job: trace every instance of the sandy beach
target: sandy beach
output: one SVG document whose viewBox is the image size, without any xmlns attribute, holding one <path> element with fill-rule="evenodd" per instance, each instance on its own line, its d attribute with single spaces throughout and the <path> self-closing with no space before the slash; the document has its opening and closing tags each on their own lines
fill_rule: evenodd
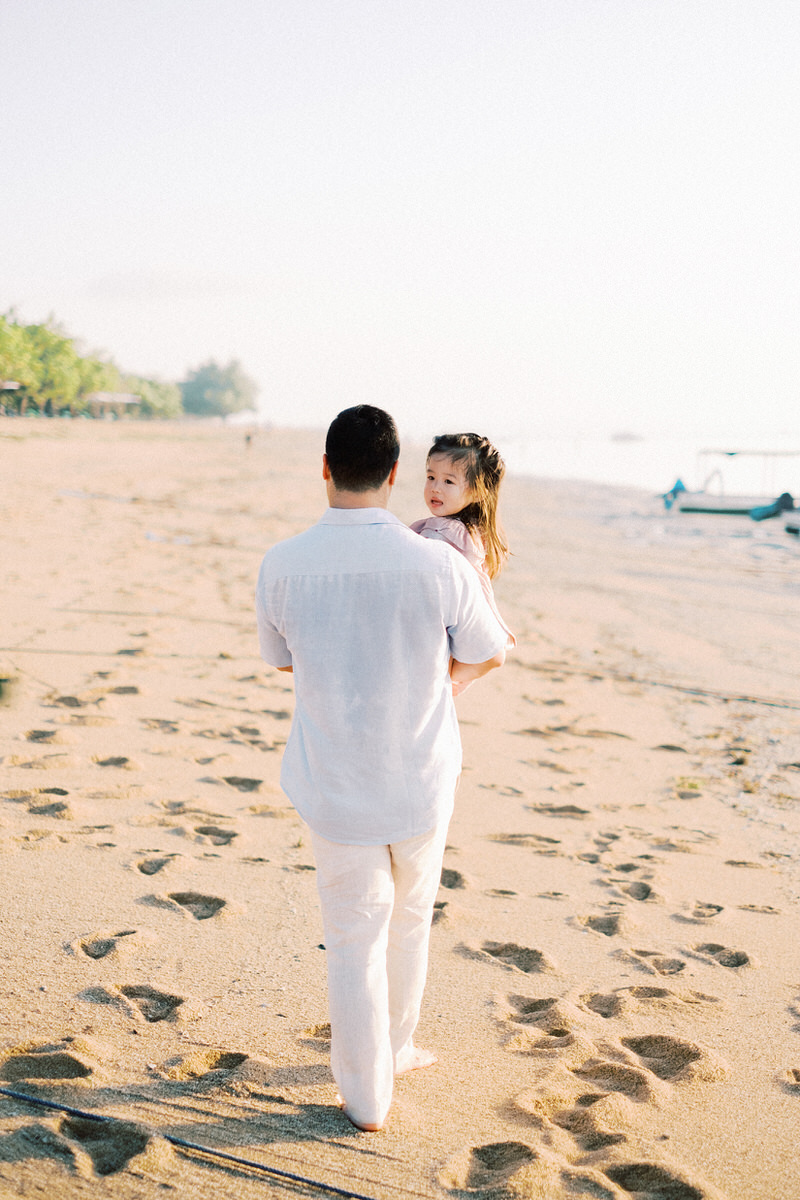
<svg viewBox="0 0 800 1200">
<path fill-rule="evenodd" d="M 210 424 L 0 420 L 3 561 L 0 723 L 0 1196 L 143 1198 L 345 1195 L 607 1200 L 798 1200 L 800 1115 L 800 548 L 775 525 L 754 532 L 747 518 L 680 520 L 643 492 L 509 477 L 501 503 L 514 556 L 495 593 L 518 642 L 506 665 L 458 699 L 466 758 L 434 920 L 428 990 L 417 1040 L 440 1054 L 438 1066 L 400 1078 L 386 1129 L 359 1134 L 338 1111 L 329 1065 L 324 956 L 309 837 L 277 782 L 293 707 L 292 681 L 259 660 L 252 597 L 264 549 L 314 522 L 323 510 L 322 434 L 259 430 L 248 447 L 243 431 Z M 406 522 L 422 516 L 423 448 L 405 447 L 392 509 Z M 117 1120 L 101 1121 L 28 1103 L 21 1094 Z M 225 1153 L 229 1159 L 180 1146 L 180 1140 Z"/>
</svg>

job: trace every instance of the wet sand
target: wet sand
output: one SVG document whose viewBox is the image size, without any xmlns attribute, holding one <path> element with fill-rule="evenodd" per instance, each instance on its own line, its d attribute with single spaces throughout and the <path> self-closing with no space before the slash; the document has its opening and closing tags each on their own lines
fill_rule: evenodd
<svg viewBox="0 0 800 1200">
<path fill-rule="evenodd" d="M 292 681 L 258 659 L 252 595 L 263 550 L 315 521 L 322 511 L 321 434 L 259 431 L 248 449 L 242 431 L 212 425 L 0 420 L 4 578 L 0 659 L 0 870 L 0 1087 L 121 1120 L 98 1124 L 0 1094 L 0 1195 L 156 1197 L 325 1194 L 291 1175 L 380 1200 L 406 1195 L 641 1200 L 789 1200 L 800 1195 L 796 1140 L 800 1119 L 800 629 L 798 548 L 778 528 L 667 517 L 643 492 L 509 478 L 502 501 L 514 557 L 495 592 L 519 643 L 505 666 L 458 700 L 466 758 L 432 932 L 431 966 L 419 1042 L 439 1052 L 439 1065 L 399 1079 L 389 1123 L 381 1134 L 358 1134 L 336 1108 L 328 1054 L 324 956 L 308 834 L 278 787 L 280 759 L 293 708 Z M 392 508 L 406 522 L 421 516 L 422 449 L 406 448 Z M 285 1173 L 281 1176 L 183 1149 L 167 1138 L 196 1142 Z"/>
</svg>

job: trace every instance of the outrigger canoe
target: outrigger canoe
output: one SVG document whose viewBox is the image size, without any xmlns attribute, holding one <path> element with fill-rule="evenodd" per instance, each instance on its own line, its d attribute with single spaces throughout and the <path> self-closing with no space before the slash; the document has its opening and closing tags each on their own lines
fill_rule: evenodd
<svg viewBox="0 0 800 1200">
<path fill-rule="evenodd" d="M 754 495 L 729 495 L 724 493 L 721 470 L 716 466 L 707 477 L 701 489 L 690 492 L 679 478 L 672 489 L 663 495 L 666 508 L 688 513 L 700 513 L 720 515 L 749 515 L 755 520 L 763 520 L 795 509 L 793 496 L 788 492 Z M 764 460 L 780 457 L 800 457 L 800 451 L 771 451 L 703 450 L 697 457 L 718 456 L 730 458 L 744 455 L 758 457 Z M 710 491 L 710 485 L 715 481 L 720 491 Z"/>
</svg>

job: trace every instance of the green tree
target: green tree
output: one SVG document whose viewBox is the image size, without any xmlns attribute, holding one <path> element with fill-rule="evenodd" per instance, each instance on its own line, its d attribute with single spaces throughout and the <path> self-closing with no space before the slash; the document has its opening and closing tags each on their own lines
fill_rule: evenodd
<svg viewBox="0 0 800 1200">
<path fill-rule="evenodd" d="M 140 415 L 151 418 L 171 419 L 181 416 L 183 411 L 182 405 L 181 390 L 177 384 L 130 375 L 122 377 L 122 390 L 141 396 Z"/>
<path fill-rule="evenodd" d="M 238 361 L 234 360 L 223 368 L 212 360 L 188 373 L 186 380 L 180 384 L 184 410 L 188 413 L 204 416 L 226 415 L 254 408 L 255 400 L 258 391 L 256 383 L 246 375 Z"/>
<path fill-rule="evenodd" d="M 21 385 L 18 389 L 3 392 L 0 398 L 6 404 L 17 405 L 22 402 L 26 404 L 31 392 L 35 390 L 37 377 L 37 366 L 30 341 L 27 336 L 26 327 L 17 322 L 13 312 L 0 317 L 0 383 L 15 382 Z"/>
<path fill-rule="evenodd" d="M 25 388 L 26 398 L 34 402 L 41 409 L 47 407 L 52 411 L 58 411 L 64 408 L 75 408 L 81 385 L 80 359 L 73 343 L 62 328 L 53 322 L 26 326 L 25 333 L 35 367 L 36 378 L 34 384 Z"/>
<path fill-rule="evenodd" d="M 113 361 L 102 360 L 92 356 L 84 356 L 79 359 L 78 367 L 79 379 L 79 393 L 82 400 L 89 394 L 98 391 L 116 392 L 125 390 L 121 378 L 119 370 Z"/>
</svg>

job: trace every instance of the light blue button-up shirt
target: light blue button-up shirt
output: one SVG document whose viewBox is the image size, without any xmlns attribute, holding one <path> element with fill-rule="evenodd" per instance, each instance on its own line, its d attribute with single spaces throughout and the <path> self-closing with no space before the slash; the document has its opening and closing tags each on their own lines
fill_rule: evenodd
<svg viewBox="0 0 800 1200">
<path fill-rule="evenodd" d="M 423 834 L 450 816 L 461 759 L 461 745 L 448 671 L 450 656 L 468 664 L 487 661 L 503 649 L 507 638 L 483 596 L 477 574 L 451 546 L 417 536 L 384 508 L 329 509 L 314 527 L 269 549 L 261 565 L 256 600 L 262 658 L 275 667 L 293 666 L 296 698 L 295 713 L 282 764 L 281 784 L 289 799 L 314 831 L 331 841 L 352 844 L 388 844 Z"/>
</svg>

